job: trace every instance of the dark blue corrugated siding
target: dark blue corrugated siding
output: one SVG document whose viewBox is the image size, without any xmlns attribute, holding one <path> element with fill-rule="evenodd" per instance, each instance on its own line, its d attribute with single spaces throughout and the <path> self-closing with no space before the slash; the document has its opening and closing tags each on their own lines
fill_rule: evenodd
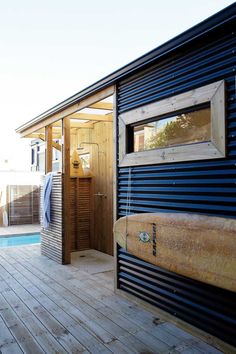
<svg viewBox="0 0 236 354">
<path fill-rule="evenodd" d="M 153 66 L 119 83 L 117 103 L 119 114 L 142 105 L 202 86 L 212 82 L 224 79 L 226 83 L 227 107 L 227 158 L 223 159 L 206 161 L 164 164 L 141 167 L 131 167 L 131 184 L 132 188 L 131 197 L 130 213 L 166 211 L 194 212 L 231 217 L 236 217 L 236 101 L 235 86 L 236 64 L 236 35 L 229 27 L 221 30 L 221 36 L 203 38 L 201 43 L 192 43 L 192 46 L 184 49 L 180 52 L 165 59 Z M 128 178 L 129 168 L 118 168 L 118 217 L 126 214 Z"/>
<path fill-rule="evenodd" d="M 160 308 L 210 333 L 235 346 L 236 346 L 235 330 L 236 326 L 236 293 L 215 287 L 190 279 L 143 261 L 129 254 L 123 248 L 118 248 L 117 252 L 118 266 L 118 282 L 119 288 L 150 303 L 151 304 Z"/>
<path fill-rule="evenodd" d="M 131 213 L 168 211 L 175 212 L 188 212 L 222 216 L 236 218 L 236 78 L 236 37 L 233 26 L 226 26 L 212 37 L 202 37 L 201 43 L 194 42 L 188 47 L 159 61 L 155 65 L 124 80 L 118 84 L 117 93 L 117 105 L 119 113 L 214 82 L 223 79 L 226 83 L 227 110 L 226 115 L 227 157 L 223 159 L 153 165 L 127 168 L 118 168 L 118 188 L 117 195 L 118 217 Z M 231 344 L 236 345 L 235 337 L 233 332 L 236 324 L 236 313 L 235 306 L 236 294 L 228 291 L 204 284 L 175 274 L 142 261 L 118 248 L 117 256 L 118 268 L 118 287 L 169 312 Z M 127 208 L 127 192 L 131 184 L 131 199 Z"/>
</svg>

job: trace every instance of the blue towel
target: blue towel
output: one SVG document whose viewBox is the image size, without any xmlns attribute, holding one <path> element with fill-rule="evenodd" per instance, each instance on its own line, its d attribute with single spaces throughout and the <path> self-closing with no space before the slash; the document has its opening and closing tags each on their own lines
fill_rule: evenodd
<svg viewBox="0 0 236 354">
<path fill-rule="evenodd" d="M 50 199 L 52 188 L 52 181 L 53 173 L 51 172 L 45 176 L 45 178 L 43 190 L 43 226 L 46 230 L 47 229 L 51 220 L 50 200 Z"/>
</svg>

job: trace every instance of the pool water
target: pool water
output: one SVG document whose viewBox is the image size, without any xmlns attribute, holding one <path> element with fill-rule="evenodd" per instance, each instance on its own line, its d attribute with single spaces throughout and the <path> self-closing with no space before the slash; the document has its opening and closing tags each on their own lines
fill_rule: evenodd
<svg viewBox="0 0 236 354">
<path fill-rule="evenodd" d="M 41 238 L 39 233 L 35 234 L 17 235 L 10 235 L 5 237 L 0 236 L 0 248 L 3 247 L 9 247 L 23 245 L 36 244 L 41 242 Z"/>
</svg>

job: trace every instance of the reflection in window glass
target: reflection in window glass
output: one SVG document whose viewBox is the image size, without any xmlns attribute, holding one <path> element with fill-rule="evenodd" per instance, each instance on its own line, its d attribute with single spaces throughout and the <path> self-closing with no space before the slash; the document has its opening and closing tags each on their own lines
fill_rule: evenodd
<svg viewBox="0 0 236 354">
<path fill-rule="evenodd" d="M 181 114 L 158 120 L 153 122 L 140 125 L 134 127 L 134 152 L 148 150 L 157 148 L 161 148 L 207 141 L 209 141 L 211 136 L 211 125 L 210 108 L 205 108 L 199 110 Z"/>
</svg>

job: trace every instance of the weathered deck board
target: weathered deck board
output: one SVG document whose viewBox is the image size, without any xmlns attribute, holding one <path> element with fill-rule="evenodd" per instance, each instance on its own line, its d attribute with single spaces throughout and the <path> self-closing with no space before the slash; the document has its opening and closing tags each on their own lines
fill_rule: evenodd
<svg viewBox="0 0 236 354">
<path fill-rule="evenodd" d="M 22 351 L 19 346 L 15 339 L 6 325 L 4 321 L 0 317 L 0 347 L 1 353 L 9 353 L 16 354 L 20 353 L 22 354 Z"/>
<path fill-rule="evenodd" d="M 207 353 L 216 354 L 221 352 L 201 340 L 167 322 L 160 321 L 150 312 L 138 305 L 120 297 L 113 292 L 112 287 L 113 280 L 111 271 L 97 274 L 90 274 L 73 265 L 63 266 L 40 255 L 40 246 L 29 246 L 0 249 L 0 349 L 4 353 L 67 353 L 147 353 Z M 11 323 L 16 323 L 21 330 L 15 331 L 11 328 Z M 3 340 L 1 333 L 5 333 Z"/>
</svg>

